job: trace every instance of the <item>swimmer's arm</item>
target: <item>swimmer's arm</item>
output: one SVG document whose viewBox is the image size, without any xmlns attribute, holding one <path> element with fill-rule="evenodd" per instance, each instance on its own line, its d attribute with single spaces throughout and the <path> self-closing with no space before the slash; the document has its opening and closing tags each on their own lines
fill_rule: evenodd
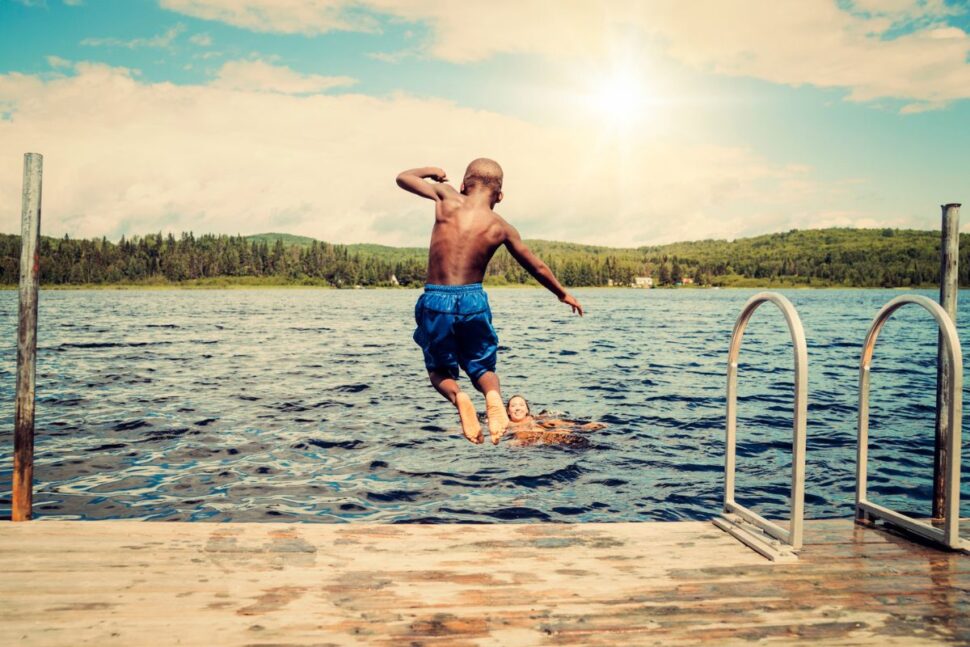
<svg viewBox="0 0 970 647">
<path fill-rule="evenodd" d="M 453 188 L 448 185 L 444 184 L 447 180 L 446 172 L 442 169 L 437 167 L 422 167 L 401 172 L 397 177 L 396 182 L 400 188 L 422 197 L 437 201 L 444 199 L 449 192 L 454 192 Z M 429 184 L 425 179 L 431 179 L 440 184 L 437 185 Z"/>
<path fill-rule="evenodd" d="M 533 253 L 523 242 L 517 230 L 506 222 L 506 235 L 505 246 L 516 261 L 525 269 L 543 286 L 556 295 L 560 301 L 570 306 L 574 312 L 583 315 L 583 309 L 579 302 L 566 291 L 546 264 Z"/>
<path fill-rule="evenodd" d="M 547 429 L 554 429 L 558 427 L 563 427 L 569 425 L 566 421 L 559 419 L 547 419 L 537 423 Z"/>
<path fill-rule="evenodd" d="M 590 422 L 582 424 L 575 421 L 565 420 L 556 418 L 538 421 L 538 425 L 547 430 L 560 431 L 558 430 L 573 431 L 597 431 L 606 428 L 605 424 L 597 422 Z"/>
</svg>

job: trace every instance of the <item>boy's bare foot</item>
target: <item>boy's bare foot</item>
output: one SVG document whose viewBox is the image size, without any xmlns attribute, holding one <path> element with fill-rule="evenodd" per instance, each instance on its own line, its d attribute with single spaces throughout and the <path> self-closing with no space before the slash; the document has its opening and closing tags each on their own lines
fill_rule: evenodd
<svg viewBox="0 0 970 647">
<path fill-rule="evenodd" d="M 486 404 L 486 411 L 491 439 L 493 444 L 497 445 L 507 429 L 509 425 L 509 420 L 504 403 L 502 401 L 500 394 L 496 391 L 490 391 L 485 394 Z"/>
<path fill-rule="evenodd" d="M 469 396 L 463 392 L 459 392 L 456 396 L 455 404 L 458 409 L 464 436 L 474 444 L 483 444 L 484 438 L 474 405 Z"/>
</svg>

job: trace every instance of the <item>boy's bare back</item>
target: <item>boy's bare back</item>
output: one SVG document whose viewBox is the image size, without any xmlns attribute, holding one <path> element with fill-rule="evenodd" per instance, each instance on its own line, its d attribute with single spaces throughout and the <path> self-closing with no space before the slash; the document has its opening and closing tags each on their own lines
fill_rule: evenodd
<svg viewBox="0 0 970 647">
<path fill-rule="evenodd" d="M 498 247 L 507 241 L 507 224 L 490 207 L 487 202 L 472 199 L 459 193 L 447 185 L 441 185 L 440 191 L 445 197 L 437 203 L 430 244 L 427 283 L 444 285 L 462 285 L 482 282 L 488 264 Z"/>
<path fill-rule="evenodd" d="M 435 221 L 430 242 L 427 283 L 443 285 L 462 285 L 479 283 L 483 280 L 488 263 L 499 246 L 504 244 L 514 259 L 540 283 L 579 314 L 583 314 L 582 307 L 561 285 L 543 261 L 536 256 L 523 242 L 517 230 L 493 211 L 494 205 L 502 200 L 502 170 L 493 160 L 480 158 L 471 162 L 466 170 L 460 192 L 448 184 L 445 171 L 437 167 L 425 167 L 402 172 L 397 179 L 398 185 L 405 190 L 435 201 Z M 437 184 L 429 184 L 426 179 L 434 180 Z"/>
</svg>

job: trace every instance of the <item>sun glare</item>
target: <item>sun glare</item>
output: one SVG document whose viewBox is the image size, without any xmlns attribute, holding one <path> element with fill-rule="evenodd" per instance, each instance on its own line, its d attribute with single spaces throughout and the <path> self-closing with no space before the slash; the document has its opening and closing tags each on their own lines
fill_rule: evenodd
<svg viewBox="0 0 970 647">
<path fill-rule="evenodd" d="M 645 118 L 648 107 L 648 99 L 641 77 L 630 70 L 619 70 L 597 82 L 589 96 L 590 106 L 599 117 L 616 129 L 627 130 Z"/>
</svg>

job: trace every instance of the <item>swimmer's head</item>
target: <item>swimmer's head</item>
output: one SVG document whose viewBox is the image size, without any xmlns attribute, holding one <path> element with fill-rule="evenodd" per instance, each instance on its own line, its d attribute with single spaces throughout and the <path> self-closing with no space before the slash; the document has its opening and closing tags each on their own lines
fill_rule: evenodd
<svg viewBox="0 0 970 647">
<path fill-rule="evenodd" d="M 466 169 L 460 189 L 460 193 L 468 195 L 475 192 L 488 191 L 492 206 L 501 201 L 503 197 L 502 188 L 504 176 L 501 166 L 493 160 L 485 158 L 479 158 L 472 161 Z"/>
<path fill-rule="evenodd" d="M 530 416 L 531 412 L 527 401 L 520 395 L 514 395 L 509 400 L 507 406 L 507 412 L 512 423 L 516 423 L 521 422 Z"/>
</svg>

